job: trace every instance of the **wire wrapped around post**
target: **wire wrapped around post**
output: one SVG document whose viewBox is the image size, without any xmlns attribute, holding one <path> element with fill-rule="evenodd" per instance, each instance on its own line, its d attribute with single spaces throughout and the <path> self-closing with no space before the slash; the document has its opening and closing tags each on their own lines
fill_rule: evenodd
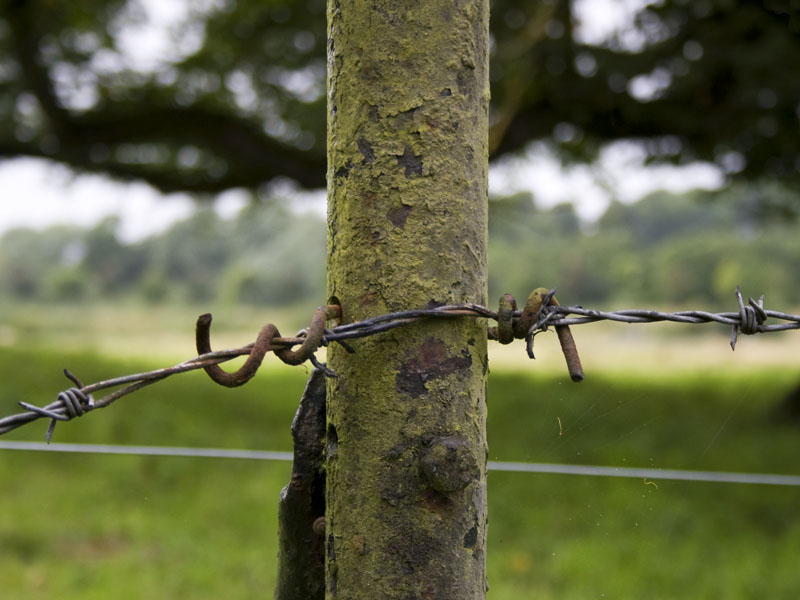
<svg viewBox="0 0 800 600">
<path fill-rule="evenodd" d="M 314 313 L 311 324 L 303 333 L 301 346 L 296 350 L 283 346 L 275 346 L 273 341 L 281 337 L 278 327 L 270 323 L 262 327 L 244 364 L 235 372 L 226 372 L 218 364 L 212 364 L 202 367 L 214 382 L 226 387 L 238 387 L 250 380 L 258 370 L 267 352 L 272 351 L 285 363 L 291 365 L 300 365 L 311 358 L 323 342 L 326 320 L 335 318 L 339 318 L 341 314 L 340 307 L 333 305 L 318 308 Z M 196 345 L 198 354 L 203 355 L 212 352 L 210 341 L 210 327 L 213 316 L 209 313 L 204 313 L 198 319 L 196 325 Z"/>
</svg>

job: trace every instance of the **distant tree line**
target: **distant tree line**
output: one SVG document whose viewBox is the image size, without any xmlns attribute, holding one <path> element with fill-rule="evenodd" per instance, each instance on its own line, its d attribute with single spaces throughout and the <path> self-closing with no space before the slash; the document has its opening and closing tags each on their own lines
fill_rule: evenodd
<svg viewBox="0 0 800 600">
<path fill-rule="evenodd" d="M 767 217 L 758 207 L 783 204 L 791 192 L 775 184 L 736 186 L 719 193 L 698 192 L 681 196 L 660 192 L 629 206 L 614 201 L 598 221 L 583 229 L 569 204 L 538 212 L 526 194 L 492 202 L 490 212 L 490 291 L 493 298 L 505 289 L 524 297 L 525 291 L 541 285 L 558 287 L 560 297 L 568 303 L 599 304 L 637 303 L 731 309 L 735 285 L 741 285 L 745 295 L 766 294 L 768 305 L 800 305 L 800 237 L 791 222 Z"/>
<path fill-rule="evenodd" d="M 582 224 L 568 203 L 544 210 L 536 207 L 529 193 L 494 200 L 490 204 L 490 298 L 508 291 L 523 299 L 529 290 L 543 285 L 557 287 L 562 301 L 587 305 L 634 303 L 730 309 L 735 285 L 741 285 L 746 295 L 766 294 L 770 307 L 800 305 L 800 238 L 792 226 L 778 221 L 766 221 L 760 208 L 767 201 L 778 203 L 787 192 L 776 186 L 736 186 L 718 195 L 699 193 L 682 196 L 658 193 L 632 205 L 613 203 L 596 223 Z M 0 238 L 0 298 L 9 301 L 76 302 L 129 299 L 151 303 L 224 301 L 232 303 L 282 305 L 302 300 L 320 302 L 324 299 L 325 223 L 321 216 L 294 213 L 278 203 L 251 205 L 231 220 L 220 219 L 212 209 L 200 207 L 192 217 L 159 234 L 130 245 L 121 242 L 116 234 L 118 222 L 111 218 L 89 229 L 61 226 L 39 231 L 20 229 L 9 231 Z"/>
<path fill-rule="evenodd" d="M 184 22 L 170 31 L 173 41 L 150 72 L 136 71 L 125 52 L 124 35 L 146 20 L 141 3 L 130 0 L 91 0 L 87 2 L 29 2 L 10 0 L 0 3 L 0 158 L 42 157 L 81 172 L 96 172 L 121 179 L 145 181 L 161 190 L 214 194 L 233 187 L 254 190 L 274 179 L 289 177 L 308 190 L 326 186 L 326 50 L 328 37 L 324 2 L 317 0 L 247 0 L 188 3 Z M 546 141 L 568 160 L 591 161 L 605 144 L 622 139 L 636 141 L 653 161 L 680 163 L 702 160 L 716 163 L 725 173 L 742 181 L 767 178 L 800 186 L 800 139 L 797 134 L 797 106 L 800 88 L 800 40 L 800 13 L 796 1 L 666 0 L 625 4 L 632 21 L 600 38 L 587 25 L 587 2 L 492 0 L 490 155 L 497 157 L 520 150 L 533 140 Z M 780 208 L 796 215 L 798 202 Z"/>
<path fill-rule="evenodd" d="M 178 302 L 201 303 L 217 300 L 245 303 L 277 305 L 289 303 L 298 298 L 322 297 L 324 288 L 325 250 L 325 223 L 320 217 L 296 215 L 278 205 L 253 205 L 231 220 L 220 219 L 211 208 L 201 207 L 187 220 L 177 223 L 163 233 L 132 244 L 123 244 L 116 234 L 118 221 L 110 217 L 91 229 L 66 226 L 53 227 L 43 231 L 20 229 L 8 231 L 0 240 L 0 298 L 22 301 L 75 302 L 128 299 L 137 299 L 150 303 Z"/>
</svg>

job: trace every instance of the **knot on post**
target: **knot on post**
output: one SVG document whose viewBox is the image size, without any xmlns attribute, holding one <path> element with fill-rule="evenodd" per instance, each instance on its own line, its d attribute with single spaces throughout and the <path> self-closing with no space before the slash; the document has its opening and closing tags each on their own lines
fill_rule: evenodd
<svg viewBox="0 0 800 600">
<path fill-rule="evenodd" d="M 735 350 L 738 334 L 752 335 L 764 331 L 763 325 L 768 316 L 764 308 L 764 295 L 762 294 L 757 302 L 751 297 L 748 298 L 748 304 L 745 306 L 739 285 L 735 292 L 739 308 L 739 322 L 732 326 L 732 334 L 730 343 L 732 350 Z"/>
<path fill-rule="evenodd" d="M 471 482 L 479 479 L 480 471 L 477 459 L 471 447 L 469 440 L 461 436 L 451 436 L 431 439 L 420 458 L 420 470 L 422 474 L 434 490 L 441 493 L 452 493 L 465 488 Z"/>
</svg>

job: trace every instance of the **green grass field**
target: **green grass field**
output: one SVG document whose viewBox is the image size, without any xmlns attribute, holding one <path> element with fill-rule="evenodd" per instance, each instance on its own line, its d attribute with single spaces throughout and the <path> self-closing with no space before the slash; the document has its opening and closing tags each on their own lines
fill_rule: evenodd
<svg viewBox="0 0 800 600">
<path fill-rule="evenodd" d="M 277 498 L 288 476 L 290 464 L 236 460 L 111 456 L 0 451 L 0 577 L 3 600 L 57 599 L 270 599 L 275 577 Z M 800 488 L 491 472 L 489 478 L 489 599 L 680 598 L 800 598 Z M 797 380 L 796 372 L 785 370 L 681 370 L 677 376 L 666 369 L 652 376 L 592 373 L 582 385 L 571 384 L 563 373 L 498 371 L 491 373 L 488 392 L 490 455 L 496 460 L 762 472 L 799 473 L 800 428 L 771 420 L 770 409 Z M 266 367 L 249 385 L 233 390 L 218 389 L 201 372 L 175 377 L 122 400 L 112 407 L 56 428 L 54 441 L 290 450 L 289 425 L 305 380 L 304 368 Z M 44 404 L 69 384 L 60 373 L 67 366 L 87 382 L 164 365 L 124 356 L 124 351 L 103 357 L 93 353 L 0 347 L 0 416 L 16 412 L 18 399 Z M 46 423 L 42 421 L 11 433 L 6 439 L 43 440 Z"/>
</svg>

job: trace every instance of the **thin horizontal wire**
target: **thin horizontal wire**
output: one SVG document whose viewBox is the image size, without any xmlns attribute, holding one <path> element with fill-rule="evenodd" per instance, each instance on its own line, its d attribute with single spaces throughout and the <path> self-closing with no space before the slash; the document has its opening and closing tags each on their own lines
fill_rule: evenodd
<svg viewBox="0 0 800 600">
<path fill-rule="evenodd" d="M 46 451 L 70 453 L 164 456 L 171 457 L 188 457 L 234 459 L 285 461 L 293 461 L 293 456 L 292 452 L 269 451 L 262 451 L 241 449 L 148 446 L 91 444 L 77 443 L 52 443 L 17 441 L 0 441 L 0 449 L 5 450 L 40 451 Z"/>
<path fill-rule="evenodd" d="M 664 480 L 673 480 L 703 482 L 752 484 L 800 487 L 800 476 L 775 474 L 708 471 L 644 468 L 616 467 L 539 463 L 501 462 L 489 461 L 489 469 L 495 471 L 595 476 Z"/>
<path fill-rule="evenodd" d="M 518 462 L 488 461 L 489 471 L 611 477 L 656 480 L 673 480 L 716 483 L 730 483 L 800 487 L 800 476 L 775 474 L 641 468 Z M 11 450 L 101 454 L 212 458 L 284 461 L 292 461 L 292 452 L 263 451 L 240 449 L 140 446 L 58 443 L 0 441 L 0 449 Z"/>
</svg>

